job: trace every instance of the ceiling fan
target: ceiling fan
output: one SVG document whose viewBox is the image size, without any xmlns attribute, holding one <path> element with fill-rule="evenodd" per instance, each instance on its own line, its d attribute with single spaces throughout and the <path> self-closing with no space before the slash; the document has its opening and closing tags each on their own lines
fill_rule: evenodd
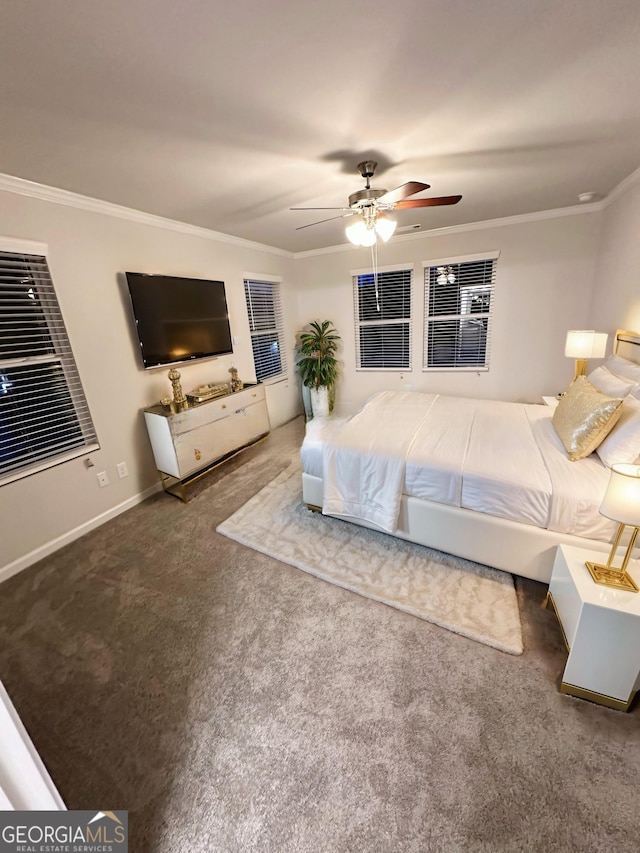
<svg viewBox="0 0 640 853">
<path fill-rule="evenodd" d="M 390 191 L 372 188 L 370 182 L 377 166 L 376 161 L 364 161 L 358 164 L 358 169 L 366 182 L 365 188 L 349 195 L 349 207 L 316 208 L 312 207 L 291 208 L 291 210 L 342 210 L 342 214 L 301 226 L 295 229 L 299 230 L 336 219 L 357 216 L 356 220 L 347 226 L 346 235 L 354 245 L 369 246 L 375 244 L 379 235 L 386 243 L 394 233 L 397 223 L 387 215 L 387 211 L 456 204 L 462 199 L 461 195 L 414 199 L 409 197 L 430 188 L 429 184 L 416 181 L 410 181 Z"/>
</svg>

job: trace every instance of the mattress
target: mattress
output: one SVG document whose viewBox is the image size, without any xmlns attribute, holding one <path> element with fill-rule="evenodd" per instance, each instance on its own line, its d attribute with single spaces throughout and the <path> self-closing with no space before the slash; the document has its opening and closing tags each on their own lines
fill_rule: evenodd
<svg viewBox="0 0 640 853">
<path fill-rule="evenodd" d="M 598 513 L 610 474 L 596 455 L 571 463 L 551 423 L 553 411 L 546 406 L 452 397 L 414 392 L 382 392 L 373 396 L 356 416 L 340 419 L 315 419 L 309 422 L 301 451 L 304 472 L 323 479 L 325 497 L 324 514 L 360 518 L 393 533 L 402 494 L 483 513 L 558 532 L 609 542 L 616 525 Z"/>
</svg>

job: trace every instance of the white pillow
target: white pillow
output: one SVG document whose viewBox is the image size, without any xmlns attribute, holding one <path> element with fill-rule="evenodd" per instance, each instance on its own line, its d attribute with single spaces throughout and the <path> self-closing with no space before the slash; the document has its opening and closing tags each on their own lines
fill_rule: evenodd
<svg viewBox="0 0 640 853">
<path fill-rule="evenodd" d="M 604 365 L 611 373 L 629 380 L 637 384 L 640 384 L 640 365 L 630 361 L 615 354 L 613 354 L 606 359 Z"/>
<path fill-rule="evenodd" d="M 634 387 L 635 383 L 612 373 L 604 366 L 599 366 L 589 374 L 587 378 L 589 382 L 602 392 L 610 396 L 624 398 L 631 392 Z"/>
<path fill-rule="evenodd" d="M 625 398 L 622 407 L 622 412 L 617 423 L 601 444 L 597 447 L 596 452 L 604 464 L 609 468 L 616 463 L 635 463 L 640 455 L 640 401 L 630 396 Z"/>
</svg>

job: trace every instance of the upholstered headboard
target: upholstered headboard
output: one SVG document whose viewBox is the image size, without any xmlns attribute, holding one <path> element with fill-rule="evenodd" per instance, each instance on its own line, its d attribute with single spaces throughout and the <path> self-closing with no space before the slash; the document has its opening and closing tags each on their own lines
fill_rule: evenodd
<svg viewBox="0 0 640 853">
<path fill-rule="evenodd" d="M 619 329 L 616 332 L 614 340 L 613 352 L 621 357 L 633 362 L 640 364 L 640 333 L 632 331 Z"/>
</svg>

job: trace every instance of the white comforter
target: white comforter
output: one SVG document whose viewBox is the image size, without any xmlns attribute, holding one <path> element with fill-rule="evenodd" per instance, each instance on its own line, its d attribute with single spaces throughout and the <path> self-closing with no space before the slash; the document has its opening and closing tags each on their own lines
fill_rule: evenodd
<svg viewBox="0 0 640 853">
<path fill-rule="evenodd" d="M 311 422 L 301 453 L 305 471 L 323 477 L 324 493 L 323 513 L 363 519 L 391 533 L 395 532 L 402 494 L 486 513 L 556 531 L 608 541 L 615 526 L 598 512 L 609 474 L 596 455 L 571 463 L 551 423 L 552 411 L 543 406 L 459 398 L 413 392 L 382 392 L 371 398 L 357 415 L 345 421 Z"/>
</svg>

